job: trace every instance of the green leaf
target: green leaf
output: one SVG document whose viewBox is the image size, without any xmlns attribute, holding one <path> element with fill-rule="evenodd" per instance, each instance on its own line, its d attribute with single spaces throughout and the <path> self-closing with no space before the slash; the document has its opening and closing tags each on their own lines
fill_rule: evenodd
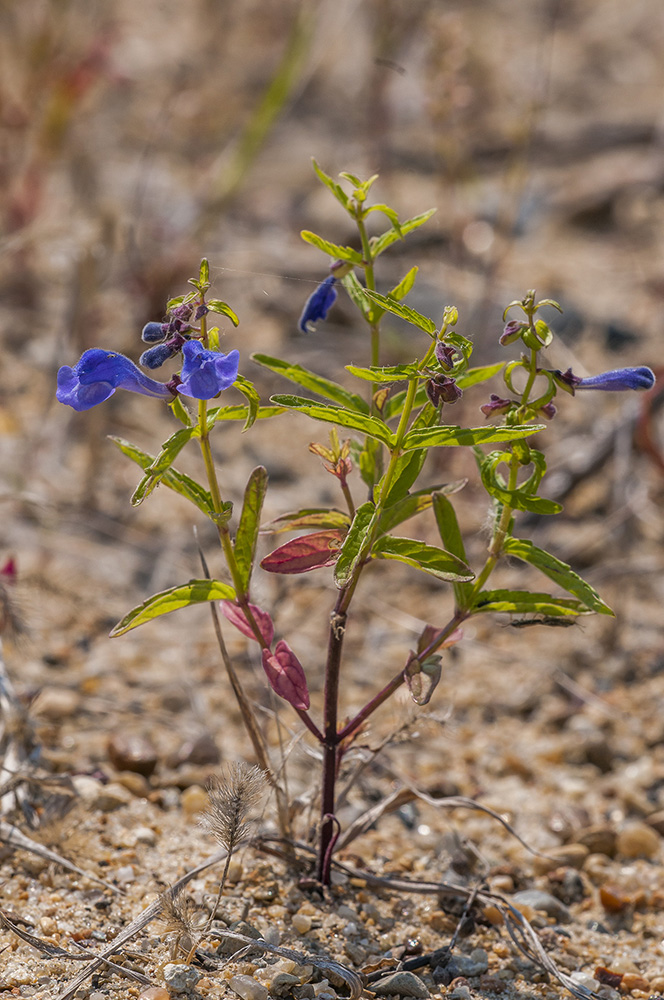
<svg viewBox="0 0 664 1000">
<path fill-rule="evenodd" d="M 369 410 L 367 402 L 359 395 L 347 390 L 342 386 L 335 382 L 308 370 L 301 365 L 292 363 L 260 353 L 251 354 L 252 361 L 321 396 L 349 409 L 368 414 Z"/>
<path fill-rule="evenodd" d="M 441 540 L 445 549 L 467 564 L 467 559 L 463 539 L 454 508 L 444 493 L 450 490 L 437 492 L 433 497 L 434 512 Z M 455 600 L 458 608 L 464 609 L 468 608 L 472 586 L 465 582 L 454 583 Z"/>
<path fill-rule="evenodd" d="M 583 602 L 564 598 L 557 598 L 545 593 L 522 591 L 498 590 L 482 591 L 478 594 L 472 609 L 473 613 L 491 612 L 496 613 L 537 613 L 549 616 L 578 615 L 591 613 Z"/>
<path fill-rule="evenodd" d="M 382 512 L 378 522 L 377 535 L 387 534 L 395 527 L 428 508 L 432 506 L 432 490 L 423 491 L 407 495 Z"/>
<path fill-rule="evenodd" d="M 394 436 L 383 422 L 377 418 L 335 406 L 315 403 L 307 399 L 291 395 L 276 395 L 270 398 L 274 404 L 304 413 L 314 419 L 359 431 L 372 437 L 391 447 L 394 442 Z"/>
<path fill-rule="evenodd" d="M 245 491 L 240 520 L 233 547 L 236 560 L 238 573 L 244 593 L 248 592 L 255 554 L 256 545 L 260 526 L 260 517 L 268 483 L 268 475 L 265 468 L 259 466 L 251 472 Z"/>
<path fill-rule="evenodd" d="M 253 383 L 239 374 L 232 386 L 247 398 L 248 405 L 247 410 L 247 418 L 242 431 L 248 430 L 253 424 L 258 417 L 260 402 L 260 397 Z"/>
<path fill-rule="evenodd" d="M 501 371 L 505 367 L 505 362 L 478 367 L 468 369 L 458 376 L 456 376 L 456 382 L 459 387 L 464 390 L 472 386 L 486 381 Z"/>
<path fill-rule="evenodd" d="M 312 158 L 312 163 L 314 170 L 321 181 L 333 194 L 343 207 L 348 211 L 349 203 L 349 199 L 341 186 L 337 183 L 319 167 L 315 159 Z"/>
<path fill-rule="evenodd" d="M 407 273 L 397 285 L 388 293 L 388 297 L 399 301 L 404 298 L 413 287 L 419 268 L 414 265 Z"/>
<path fill-rule="evenodd" d="M 351 454 L 359 469 L 363 481 L 372 490 L 381 477 L 383 468 L 383 453 L 381 443 L 374 438 L 366 437 L 362 446 L 359 442 L 351 442 Z"/>
<path fill-rule="evenodd" d="M 185 426 L 192 426 L 192 419 L 190 414 L 184 405 L 181 395 L 178 395 L 168 404 L 174 416 Z"/>
<path fill-rule="evenodd" d="M 389 297 L 369 289 L 365 289 L 365 294 L 385 310 L 403 319 L 427 333 L 430 336 L 434 336 L 437 330 L 436 324 L 429 318 L 420 313 L 414 309 Z"/>
<path fill-rule="evenodd" d="M 534 566 L 560 586 L 580 600 L 591 610 L 598 613 L 613 616 L 612 610 L 602 601 L 597 592 L 565 563 L 546 551 L 535 546 L 531 541 L 508 537 L 503 544 L 503 550 L 506 554 L 517 558 Z"/>
<path fill-rule="evenodd" d="M 410 431 L 406 436 L 402 445 L 404 450 L 426 447 L 447 446 L 465 446 L 504 441 L 519 440 L 545 429 L 545 425 L 517 425 L 509 427 L 496 427 L 462 428 L 456 425 L 448 425 L 422 429 L 418 428 Z"/>
<path fill-rule="evenodd" d="M 349 583 L 359 562 L 367 556 L 367 542 L 374 526 L 377 514 L 377 509 L 373 503 L 367 501 L 356 510 L 351 526 L 341 548 L 335 567 L 334 578 L 336 586 L 341 589 Z"/>
<path fill-rule="evenodd" d="M 366 209 L 366 215 L 376 211 L 382 212 L 391 222 L 397 238 L 402 239 L 403 235 L 397 212 L 389 206 L 385 204 L 375 204 Z"/>
<path fill-rule="evenodd" d="M 207 429 L 209 432 L 217 421 L 231 420 L 235 421 L 244 420 L 246 429 L 246 423 L 249 419 L 250 411 L 250 407 L 244 405 L 220 406 L 207 411 Z M 284 407 L 270 406 L 259 407 L 255 415 L 255 420 L 267 419 L 281 414 L 285 412 Z"/>
<path fill-rule="evenodd" d="M 449 552 L 415 539 L 387 535 L 381 537 L 374 543 L 371 554 L 373 558 L 386 559 L 394 559 L 421 570 L 441 580 L 448 582 L 469 581 L 473 579 L 474 575 L 466 563 Z"/>
<path fill-rule="evenodd" d="M 278 533 L 314 527 L 324 529 L 349 529 L 351 518 L 345 513 L 336 509 L 318 508 L 305 508 L 297 511 L 285 513 L 264 525 L 261 529 L 261 533 Z"/>
<path fill-rule="evenodd" d="M 380 236 L 371 238 L 370 242 L 372 253 L 374 259 L 387 249 L 390 245 L 401 237 L 393 228 L 384 233 Z M 437 210 L 434 208 L 400 223 L 400 231 L 402 237 L 417 228 L 426 222 Z"/>
<path fill-rule="evenodd" d="M 299 234 L 305 241 L 315 246 L 333 258 L 347 261 L 357 265 L 362 265 L 363 261 L 361 253 L 350 247 L 346 247 L 335 244 L 320 237 L 310 231 L 304 230 Z"/>
<path fill-rule="evenodd" d="M 345 366 L 347 371 L 359 378 L 376 383 L 392 383 L 406 379 L 411 380 L 420 376 L 419 367 L 415 362 L 411 364 L 381 367 L 362 367 L 354 365 L 349 365 Z"/>
<path fill-rule="evenodd" d="M 164 475 L 162 481 L 165 486 L 189 500 L 208 517 L 212 517 L 213 509 L 211 495 L 203 486 L 189 477 L 171 468 Z M 154 457 L 143 451 L 121 438 L 111 436 L 110 438 L 124 454 L 135 462 L 144 470 L 148 469 L 154 462 Z M 233 506 L 229 504 L 229 518 Z"/>
<path fill-rule="evenodd" d="M 364 287 L 358 279 L 354 271 L 351 271 L 341 279 L 342 283 L 354 305 L 360 310 L 367 323 L 375 325 L 378 321 L 384 312 L 367 298 Z"/>
<path fill-rule="evenodd" d="M 198 427 L 190 426 L 179 429 L 163 444 L 160 453 L 146 470 L 146 474 L 138 485 L 130 501 L 133 506 L 139 506 L 160 482 L 181 450 L 195 435 Z"/>
<path fill-rule="evenodd" d="M 156 618 L 192 604 L 218 600 L 233 600 L 236 596 L 233 587 L 221 581 L 206 579 L 194 579 L 186 583 L 154 595 L 128 613 L 109 633 L 110 637 L 115 637 Z"/>
<path fill-rule="evenodd" d="M 229 318 L 236 328 L 239 324 L 239 318 L 229 305 L 221 300 L 215 299 L 211 299 L 206 303 L 210 311 L 220 314 L 222 314 Z"/>
</svg>

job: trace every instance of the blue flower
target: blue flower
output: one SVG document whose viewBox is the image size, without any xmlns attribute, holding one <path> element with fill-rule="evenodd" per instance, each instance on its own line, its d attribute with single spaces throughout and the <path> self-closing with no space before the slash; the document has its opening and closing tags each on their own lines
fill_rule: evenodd
<svg viewBox="0 0 664 1000">
<path fill-rule="evenodd" d="M 309 297 L 306 302 L 297 327 L 304 333 L 315 333 L 315 325 L 317 321 L 326 319 L 329 310 L 336 300 L 337 292 L 334 286 L 337 279 L 334 275 L 329 275 L 315 290 Z"/>
<path fill-rule="evenodd" d="M 579 389 L 591 389 L 607 391 L 648 390 L 655 385 L 655 375 L 650 368 L 643 366 L 613 370 L 585 378 L 575 376 L 570 368 L 566 372 L 554 371 L 553 375 L 562 387 L 573 393 Z"/>
<path fill-rule="evenodd" d="M 58 370 L 56 398 L 78 411 L 87 410 L 109 398 L 119 388 L 170 401 L 174 397 L 171 389 L 166 385 L 148 377 L 127 357 L 118 353 L 101 349 L 91 349 L 84 352 L 80 359 L 74 367 L 64 366 Z"/>
<path fill-rule="evenodd" d="M 199 341 L 193 340 L 184 343 L 182 350 L 184 361 L 181 373 L 181 382 L 177 387 L 177 392 L 202 400 L 210 399 L 233 384 L 238 375 L 239 351 L 235 349 L 226 355 L 205 349 Z"/>
</svg>

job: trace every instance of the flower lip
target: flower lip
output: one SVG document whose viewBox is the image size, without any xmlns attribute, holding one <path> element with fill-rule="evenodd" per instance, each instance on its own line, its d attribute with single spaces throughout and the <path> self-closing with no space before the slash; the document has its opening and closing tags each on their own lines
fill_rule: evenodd
<svg viewBox="0 0 664 1000">
<path fill-rule="evenodd" d="M 320 320 L 325 320 L 330 309 L 336 300 L 338 292 L 334 286 L 337 280 L 335 275 L 331 275 L 321 283 L 317 287 L 307 300 L 298 323 L 298 328 L 304 333 L 315 333 L 315 324 Z"/>
<path fill-rule="evenodd" d="M 205 349 L 198 340 L 184 342 L 182 349 L 184 360 L 181 373 L 181 381 L 176 390 L 181 394 L 203 400 L 210 399 L 233 384 L 238 377 L 239 357 L 239 350 L 234 350 L 226 354 Z"/>
<path fill-rule="evenodd" d="M 75 366 L 62 366 L 58 371 L 56 396 L 59 401 L 71 406 L 78 411 L 87 410 L 109 398 L 117 388 L 122 388 L 145 395 L 170 400 L 174 397 L 169 388 L 162 383 L 148 377 L 127 357 L 116 352 L 95 348 L 85 351 Z"/>
</svg>

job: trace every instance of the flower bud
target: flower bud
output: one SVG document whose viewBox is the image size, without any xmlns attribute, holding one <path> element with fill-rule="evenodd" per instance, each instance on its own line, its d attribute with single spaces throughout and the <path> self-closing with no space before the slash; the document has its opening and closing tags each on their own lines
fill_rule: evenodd
<svg viewBox="0 0 664 1000">
<path fill-rule="evenodd" d="M 441 367 L 449 370 L 453 367 L 454 361 L 455 349 L 450 345 L 445 344 L 442 340 L 437 340 L 435 347 L 435 356 Z"/>
<path fill-rule="evenodd" d="M 142 354 L 139 359 L 139 364 L 143 367 L 154 370 L 160 367 L 173 356 L 173 352 L 167 343 L 152 346 Z"/>
<path fill-rule="evenodd" d="M 157 343 L 165 339 L 169 331 L 169 325 L 155 322 L 148 322 L 144 327 L 141 334 L 141 339 L 147 343 Z"/>
<path fill-rule="evenodd" d="M 505 326 L 499 342 L 502 346 L 506 346 L 516 341 L 520 337 L 523 330 L 527 328 L 527 325 L 517 320 L 510 320 Z"/>
<path fill-rule="evenodd" d="M 431 403 L 436 407 L 442 402 L 450 404 L 455 403 L 462 395 L 462 391 L 456 384 L 456 380 L 442 374 L 431 377 L 426 384 L 426 389 L 427 395 Z"/>
<path fill-rule="evenodd" d="M 483 404 L 480 408 L 481 412 L 487 417 L 505 413 L 511 408 L 513 402 L 509 399 L 502 398 L 492 392 L 489 403 Z"/>
</svg>

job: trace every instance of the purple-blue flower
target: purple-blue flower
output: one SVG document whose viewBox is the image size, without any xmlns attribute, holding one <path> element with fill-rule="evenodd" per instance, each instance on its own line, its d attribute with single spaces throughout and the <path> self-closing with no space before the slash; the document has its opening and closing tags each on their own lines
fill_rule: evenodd
<svg viewBox="0 0 664 1000">
<path fill-rule="evenodd" d="M 86 350 L 74 367 L 64 366 L 58 370 L 56 398 L 78 411 L 87 410 L 109 398 L 119 388 L 171 401 L 173 393 L 167 385 L 149 378 L 128 358 L 118 353 L 97 348 Z"/>
<path fill-rule="evenodd" d="M 315 325 L 317 321 L 326 319 L 329 310 L 337 299 L 337 291 L 334 286 L 337 280 L 334 275 L 329 275 L 314 291 L 309 297 L 306 302 L 297 327 L 304 333 L 315 333 Z"/>
<path fill-rule="evenodd" d="M 655 385 L 655 375 L 651 369 L 644 366 L 636 367 L 613 370 L 585 378 L 573 375 L 571 368 L 564 372 L 557 371 L 553 373 L 559 383 L 573 393 L 579 389 L 591 389 L 607 391 L 648 390 Z"/>
<path fill-rule="evenodd" d="M 181 383 L 176 387 L 179 393 L 202 400 L 210 399 L 233 384 L 238 375 L 239 351 L 235 349 L 226 355 L 205 349 L 199 341 L 193 340 L 184 343 L 182 350 L 184 362 L 181 372 Z"/>
</svg>

